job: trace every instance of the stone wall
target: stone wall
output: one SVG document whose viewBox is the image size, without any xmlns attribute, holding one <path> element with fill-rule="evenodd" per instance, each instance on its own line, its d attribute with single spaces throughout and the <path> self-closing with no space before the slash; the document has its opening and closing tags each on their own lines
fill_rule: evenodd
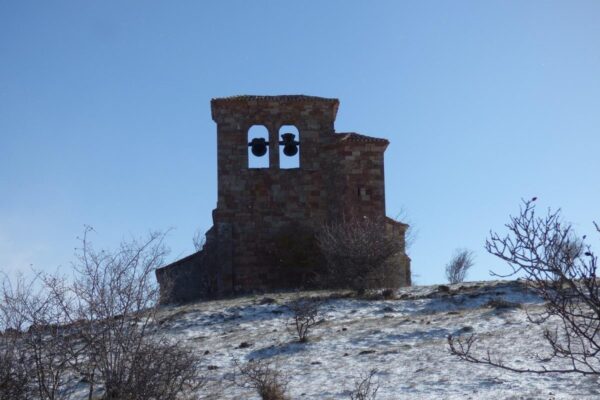
<svg viewBox="0 0 600 400">
<path fill-rule="evenodd" d="M 294 287 L 308 282 L 302 270 L 309 262 L 302 258 L 302 268 L 292 268 L 294 274 L 283 268 L 274 255 L 276 245 L 291 232 L 314 232 L 323 222 L 359 216 L 385 218 L 384 152 L 389 143 L 384 139 L 370 137 L 354 133 L 334 133 L 334 122 L 339 104 L 338 100 L 306 96 L 237 96 L 211 100 L 212 116 L 217 125 L 218 193 L 217 207 L 213 212 L 214 227 L 207 233 L 207 248 L 203 252 L 213 254 L 212 278 L 220 295 L 238 292 Z M 269 168 L 248 168 L 248 131 L 254 124 L 267 127 L 269 138 Z M 299 130 L 299 151 L 300 167 L 295 169 L 279 169 L 280 126 L 293 125 Z M 178 276 L 177 270 L 192 269 L 196 271 L 206 268 L 187 262 L 164 267 L 166 272 L 157 272 L 157 277 L 166 281 L 168 275 Z M 410 260 L 404 254 L 398 265 L 403 277 L 403 284 L 410 285 Z M 399 239 L 404 240 L 405 224 L 394 225 Z M 314 250 L 307 237 L 299 234 L 297 240 Z M 286 243 L 292 249 L 297 244 L 292 236 Z M 196 285 L 192 282 L 183 291 L 194 292 Z"/>
</svg>

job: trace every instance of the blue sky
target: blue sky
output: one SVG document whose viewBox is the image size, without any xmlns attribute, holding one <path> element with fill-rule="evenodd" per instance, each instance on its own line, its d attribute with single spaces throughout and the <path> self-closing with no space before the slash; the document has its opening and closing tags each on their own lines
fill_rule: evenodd
<svg viewBox="0 0 600 400">
<path fill-rule="evenodd" d="M 209 106 L 210 98 L 240 94 L 307 94 L 341 99 L 336 129 L 388 138 L 392 142 L 386 153 L 387 212 L 392 217 L 404 209 L 419 234 L 410 252 L 418 284 L 443 282 L 443 267 L 458 246 L 474 250 L 477 260 L 469 279 L 487 279 L 489 270 L 507 271 L 501 262 L 486 254 L 482 246 L 490 229 L 501 230 L 509 214 L 517 211 L 521 197 L 539 196 L 539 207 L 562 207 L 565 216 L 581 234 L 592 233 L 592 220 L 600 221 L 600 3 L 596 1 L 372 1 L 154 1 L 46 1 L 0 1 L 0 269 L 6 271 L 68 267 L 84 224 L 92 225 L 98 233 L 92 238 L 100 246 L 114 247 L 121 239 L 145 234 L 149 229 L 172 229 L 167 239 L 172 259 L 191 253 L 194 230 L 208 230 L 216 203 L 216 133 Z"/>
</svg>

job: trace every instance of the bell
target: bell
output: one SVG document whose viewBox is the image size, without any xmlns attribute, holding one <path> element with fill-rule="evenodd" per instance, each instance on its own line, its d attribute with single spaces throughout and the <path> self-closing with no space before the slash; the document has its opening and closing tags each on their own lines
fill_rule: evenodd
<svg viewBox="0 0 600 400">
<path fill-rule="evenodd" d="M 252 148 L 251 149 L 253 155 L 257 157 L 261 157 L 265 155 L 267 151 L 267 147 L 268 143 L 264 138 L 255 138 L 247 145 Z"/>
<path fill-rule="evenodd" d="M 293 144 L 286 144 L 283 151 L 286 156 L 291 157 L 297 154 L 298 153 L 298 149 L 297 145 Z"/>
<path fill-rule="evenodd" d="M 297 154 L 298 152 L 298 148 L 299 142 L 294 140 L 295 136 L 293 133 L 285 133 L 281 135 L 281 136 L 283 140 L 279 142 L 279 144 L 284 146 L 283 152 L 286 156 L 291 157 Z"/>
</svg>

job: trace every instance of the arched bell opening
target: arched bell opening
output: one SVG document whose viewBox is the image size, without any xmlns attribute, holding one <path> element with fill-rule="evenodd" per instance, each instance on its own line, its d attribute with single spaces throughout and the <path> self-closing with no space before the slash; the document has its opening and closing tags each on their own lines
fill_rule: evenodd
<svg viewBox="0 0 600 400">
<path fill-rule="evenodd" d="M 252 169 L 261 168 L 269 168 L 269 134 L 267 128 L 261 125 L 253 125 L 248 131 L 248 168 Z"/>
<path fill-rule="evenodd" d="M 300 153 L 301 149 L 300 140 L 300 135 L 298 129 L 293 125 L 285 125 L 280 127 L 279 132 L 279 163 L 280 169 L 289 169 L 300 168 Z"/>
</svg>

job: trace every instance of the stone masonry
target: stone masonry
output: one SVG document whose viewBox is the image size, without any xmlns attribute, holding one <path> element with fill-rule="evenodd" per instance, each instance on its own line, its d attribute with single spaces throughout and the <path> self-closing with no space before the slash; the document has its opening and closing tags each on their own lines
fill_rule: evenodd
<svg viewBox="0 0 600 400">
<path fill-rule="evenodd" d="M 261 290 L 280 289 L 316 285 L 308 278 L 318 276 L 318 267 L 308 272 L 319 259 L 311 239 L 313 233 L 324 222 L 353 217 L 379 218 L 404 246 L 405 232 L 408 226 L 385 217 L 384 152 L 389 143 L 386 139 L 376 138 L 354 133 L 336 133 L 333 126 L 340 101 L 334 99 L 300 95 L 280 96 L 239 96 L 212 99 L 212 118 L 217 125 L 218 179 L 218 202 L 213 214 L 213 226 L 207 233 L 204 249 L 155 271 L 165 301 L 188 301 L 198 298 Z M 255 125 L 265 126 L 268 132 L 269 168 L 249 168 L 249 129 Z M 284 125 L 294 125 L 298 131 L 299 168 L 287 169 L 280 168 L 280 129 Z M 398 274 L 403 285 L 410 285 L 410 259 L 403 253 L 397 260 Z M 282 266 L 282 260 L 296 254 Z"/>
</svg>

